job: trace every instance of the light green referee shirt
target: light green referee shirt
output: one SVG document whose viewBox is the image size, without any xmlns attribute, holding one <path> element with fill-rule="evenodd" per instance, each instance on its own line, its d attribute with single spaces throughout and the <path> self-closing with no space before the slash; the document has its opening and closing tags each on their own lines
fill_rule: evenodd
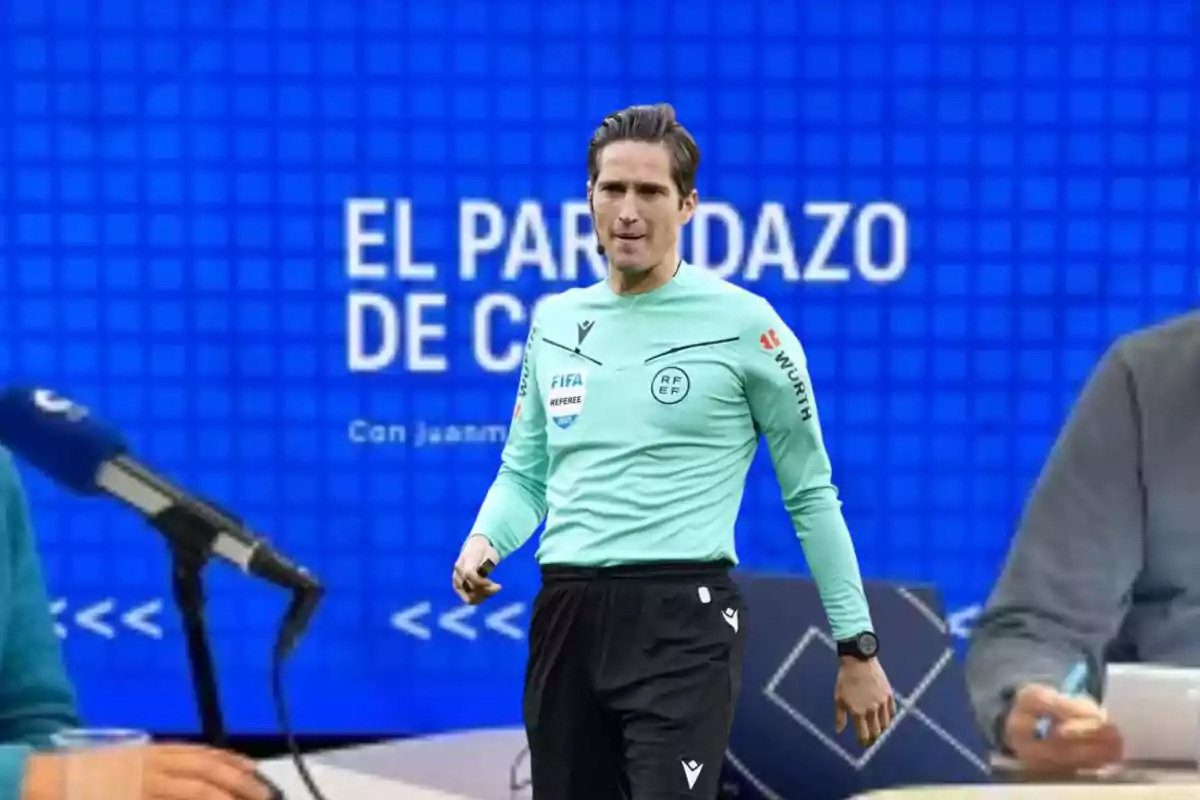
<svg viewBox="0 0 1200 800">
<path fill-rule="evenodd" d="M 783 496 L 836 638 L 848 638 L 872 627 L 853 544 L 842 514 L 801 344 L 766 300 L 684 261 L 669 284 L 640 295 L 618 295 L 604 282 L 551 296 L 539 304 L 526 345 L 514 415 L 499 472 L 480 509 L 472 532 L 486 535 L 503 559 L 522 546 L 545 520 L 537 556 L 539 563 L 599 566 L 670 560 L 737 560 L 733 529 L 760 434 L 768 445 Z"/>
</svg>

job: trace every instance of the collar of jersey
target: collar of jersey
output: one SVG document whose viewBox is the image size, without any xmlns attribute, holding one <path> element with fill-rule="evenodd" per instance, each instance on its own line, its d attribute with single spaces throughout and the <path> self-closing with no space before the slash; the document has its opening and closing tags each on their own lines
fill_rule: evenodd
<svg viewBox="0 0 1200 800">
<path fill-rule="evenodd" d="M 663 285 L 647 292 L 625 295 L 613 292 L 606 278 L 602 283 L 610 301 L 621 307 L 628 308 L 651 306 L 674 295 L 679 288 L 683 279 L 685 279 L 690 266 L 685 260 L 681 258 L 671 279 Z"/>
</svg>

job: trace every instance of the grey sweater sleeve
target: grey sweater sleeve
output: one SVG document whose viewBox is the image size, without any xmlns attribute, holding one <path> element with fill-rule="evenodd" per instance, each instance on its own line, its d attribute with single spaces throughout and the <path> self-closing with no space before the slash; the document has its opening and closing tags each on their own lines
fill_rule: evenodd
<svg viewBox="0 0 1200 800">
<path fill-rule="evenodd" d="M 1141 448 L 1136 391 L 1130 369 L 1119 341 L 1105 355 L 1087 381 L 1049 455 L 1029 499 L 1001 575 L 972 636 L 966 666 L 969 689 L 977 720 L 994 748 L 1005 749 L 1000 734 L 1011 695 L 1021 685 L 1035 681 L 1057 686 L 1080 658 L 1090 661 L 1094 695 L 1099 698 L 1104 649 L 1119 629 L 1135 579 L 1143 564 L 1144 493 L 1140 465 Z"/>
</svg>

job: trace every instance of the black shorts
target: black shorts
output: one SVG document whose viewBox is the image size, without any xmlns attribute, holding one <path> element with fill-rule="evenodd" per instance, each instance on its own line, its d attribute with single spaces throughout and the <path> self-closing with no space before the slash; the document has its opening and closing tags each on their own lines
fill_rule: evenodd
<svg viewBox="0 0 1200 800">
<path fill-rule="evenodd" d="M 533 800 L 657 800 L 661 798 L 715 799 L 741 681 L 743 607 L 738 589 L 724 562 L 644 565 L 600 569 L 543 567 L 543 586 L 533 606 L 523 708 L 529 745 Z"/>
</svg>

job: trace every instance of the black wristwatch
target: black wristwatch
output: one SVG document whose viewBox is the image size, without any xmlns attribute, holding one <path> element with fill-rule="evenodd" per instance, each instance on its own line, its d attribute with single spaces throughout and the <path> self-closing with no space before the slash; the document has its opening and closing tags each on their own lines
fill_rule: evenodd
<svg viewBox="0 0 1200 800">
<path fill-rule="evenodd" d="M 865 661 L 876 657 L 879 647 L 878 637 L 872 632 L 867 631 L 858 634 L 850 639 L 838 641 L 837 650 L 839 656 L 849 656 Z"/>
</svg>

